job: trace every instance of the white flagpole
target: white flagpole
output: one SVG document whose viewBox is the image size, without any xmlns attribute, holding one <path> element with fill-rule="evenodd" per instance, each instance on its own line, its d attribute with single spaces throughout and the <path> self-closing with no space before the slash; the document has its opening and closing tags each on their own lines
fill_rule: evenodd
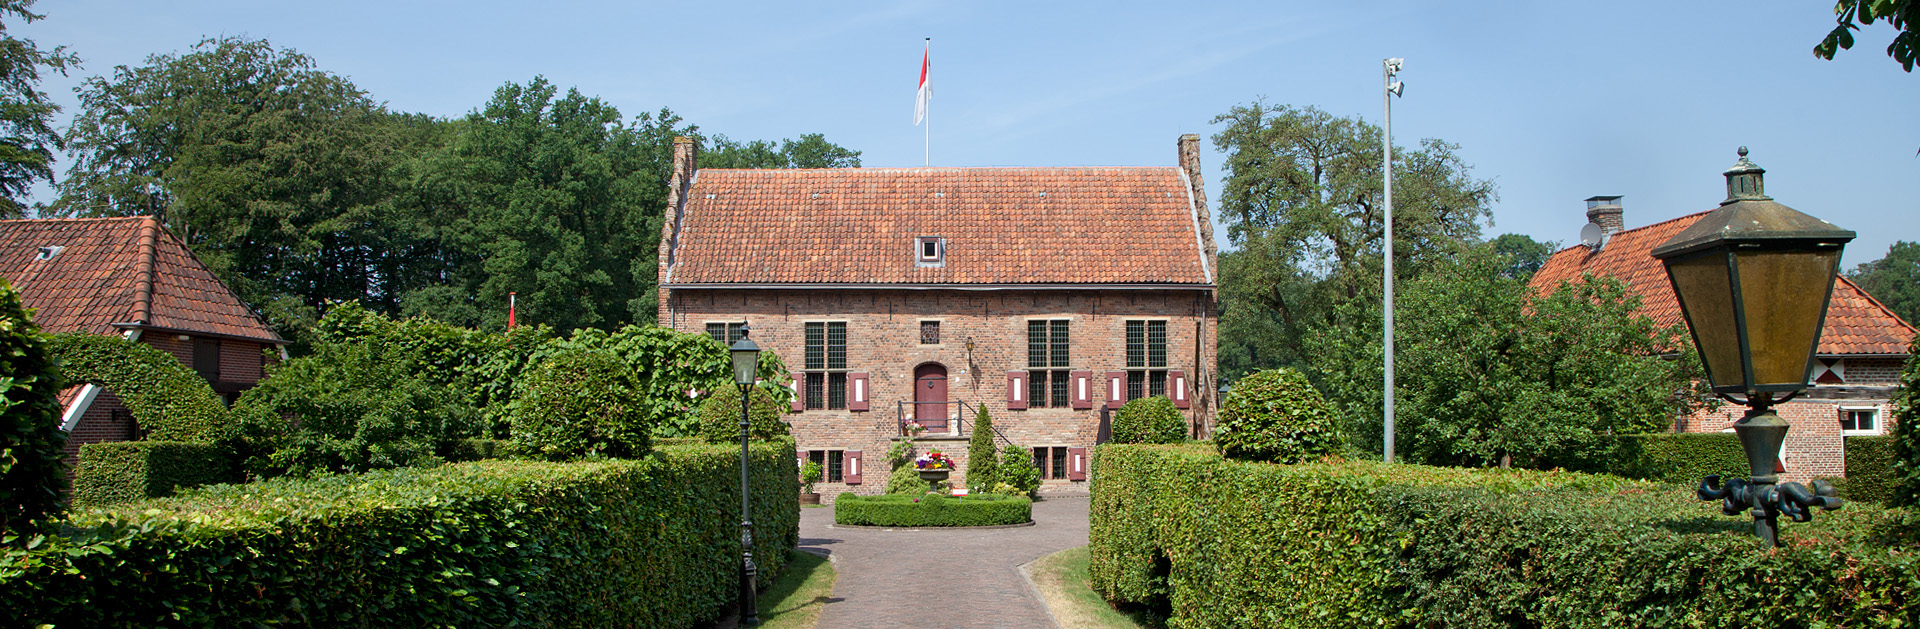
<svg viewBox="0 0 1920 629">
<path fill-rule="evenodd" d="M 930 167 L 930 98 L 927 99 L 925 125 L 923 131 L 925 135 L 923 147 L 923 167 Z M 930 84 L 930 43 L 931 39 L 929 36 L 926 40 L 926 48 L 923 54 L 923 59 L 926 59 L 928 67 L 925 73 L 924 81 Z"/>
</svg>

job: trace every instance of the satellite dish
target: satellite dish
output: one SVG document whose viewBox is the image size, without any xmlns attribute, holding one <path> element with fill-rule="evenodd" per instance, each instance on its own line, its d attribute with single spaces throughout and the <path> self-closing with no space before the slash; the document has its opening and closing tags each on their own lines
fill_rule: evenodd
<svg viewBox="0 0 1920 629">
<path fill-rule="evenodd" d="M 1581 229 L 1581 236 L 1582 244 L 1592 250 L 1599 250 L 1604 244 L 1606 240 L 1606 231 L 1604 227 L 1596 223 L 1588 223 Z"/>
</svg>

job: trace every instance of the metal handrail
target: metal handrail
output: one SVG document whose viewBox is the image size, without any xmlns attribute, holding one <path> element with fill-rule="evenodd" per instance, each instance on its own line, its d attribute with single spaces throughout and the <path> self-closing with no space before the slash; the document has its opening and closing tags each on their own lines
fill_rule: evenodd
<svg viewBox="0 0 1920 629">
<path fill-rule="evenodd" d="M 914 401 L 901 400 L 896 402 L 897 423 L 900 437 L 908 436 L 907 426 L 909 422 L 920 421 L 931 421 L 954 422 L 954 432 L 947 433 L 956 436 L 966 436 L 971 422 L 968 418 L 973 412 L 973 406 L 964 400 Z M 920 420 L 908 417 L 905 409 L 910 405 L 929 404 L 951 404 L 957 407 L 954 417 L 937 420 Z M 996 439 L 1007 445 L 1015 444 L 1001 432 L 998 427 L 989 425 Z"/>
</svg>

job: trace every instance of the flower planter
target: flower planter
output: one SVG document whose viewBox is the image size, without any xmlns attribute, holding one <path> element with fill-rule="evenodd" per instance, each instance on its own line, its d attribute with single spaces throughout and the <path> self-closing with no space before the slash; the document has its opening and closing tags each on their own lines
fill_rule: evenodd
<svg viewBox="0 0 1920 629">
<path fill-rule="evenodd" d="M 923 480 L 936 482 L 945 480 L 949 478 L 950 469 L 923 469 L 918 471 L 920 476 Z"/>
<path fill-rule="evenodd" d="M 816 505 L 820 504 L 820 494 L 816 493 L 803 493 L 799 495 L 799 503 L 803 505 Z"/>
</svg>

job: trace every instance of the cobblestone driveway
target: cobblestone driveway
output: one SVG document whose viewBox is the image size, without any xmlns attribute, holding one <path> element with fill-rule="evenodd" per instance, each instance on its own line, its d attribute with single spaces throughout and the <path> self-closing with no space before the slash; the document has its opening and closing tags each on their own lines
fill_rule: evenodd
<svg viewBox="0 0 1920 629">
<path fill-rule="evenodd" d="M 831 508 L 802 509 L 799 542 L 801 549 L 832 556 L 838 576 L 832 597 L 820 616 L 819 629 L 838 629 L 923 627 L 1040 628 L 1053 626 L 1046 609 L 1017 570 L 1018 566 L 1054 552 L 1087 544 L 1089 499 L 1085 496 L 1049 497 L 1033 506 L 1034 526 L 999 529 L 925 530 L 889 530 L 833 527 Z"/>
</svg>

